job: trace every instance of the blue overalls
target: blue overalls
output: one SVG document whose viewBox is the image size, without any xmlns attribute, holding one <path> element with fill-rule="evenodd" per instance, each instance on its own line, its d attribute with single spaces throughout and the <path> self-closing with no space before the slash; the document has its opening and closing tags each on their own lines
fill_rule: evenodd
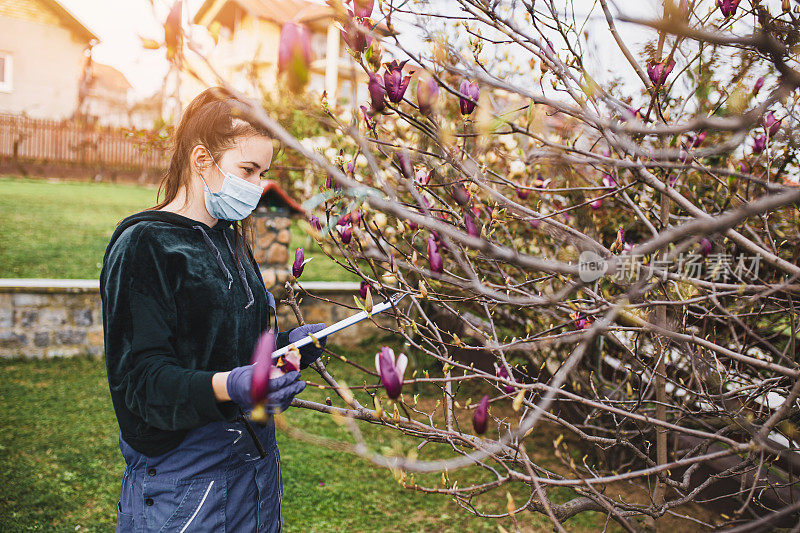
<svg viewBox="0 0 800 533">
<path fill-rule="evenodd" d="M 282 485 L 279 454 L 272 419 L 268 425 L 250 424 L 267 454 L 263 459 L 242 420 L 214 422 L 191 430 L 177 448 L 159 456 L 151 457 L 141 454 L 129 446 L 119 433 L 120 447 L 126 463 L 117 510 L 117 532 L 248 532 L 282 532 Z"/>
</svg>

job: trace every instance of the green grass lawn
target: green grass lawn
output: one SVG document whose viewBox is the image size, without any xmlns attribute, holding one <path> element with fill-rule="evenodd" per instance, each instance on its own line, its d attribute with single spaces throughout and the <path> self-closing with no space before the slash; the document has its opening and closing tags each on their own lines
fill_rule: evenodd
<svg viewBox="0 0 800 533">
<path fill-rule="evenodd" d="M 67 359 L 33 360 L 0 360 L 0 404 L 4 405 L 0 415 L 0 485 L 0 531 L 110 531 L 115 524 L 115 510 L 124 463 L 116 441 L 118 428 L 109 395 L 104 361 L 79 357 Z M 513 521 L 474 518 L 445 495 L 427 494 L 401 487 L 390 472 L 352 455 L 292 438 L 278 430 L 284 488 L 283 512 L 287 531 L 498 531 L 498 524 L 513 532 Z M 292 407 L 286 414 L 287 422 L 317 435 L 353 442 L 348 435 L 327 415 Z M 375 450 L 400 449 L 406 453 L 415 442 L 371 425 L 361 424 L 365 434 Z M 597 513 L 585 513 L 566 522 L 570 531 L 600 531 L 605 518 Z M 522 531 L 553 531 L 545 516 L 523 513 L 518 518 Z M 376 340 L 366 340 L 361 350 L 343 352 L 332 345 L 333 350 L 366 365 L 373 359 Z M 506 504 L 505 488 L 475 502 L 485 511 L 503 512 Z M 329 363 L 331 373 L 355 386 L 360 379 L 354 368 L 336 360 Z M 489 479 L 484 471 L 465 469 L 449 474 L 462 486 L 467 482 Z M 332 392 L 308 386 L 300 397 L 322 403 Z M 445 457 L 453 454 L 431 443 L 421 450 L 420 457 Z M 441 486 L 441 474 L 417 476 L 415 480 Z M 572 494 L 568 489 L 551 491 L 553 501 L 562 501 Z M 525 487 L 517 485 L 510 489 L 517 502 L 522 501 Z M 551 446 L 552 434 L 545 434 L 534 445 Z M 313 370 L 306 370 L 303 378 L 313 382 L 321 381 Z M 419 389 L 422 401 L 434 401 L 430 391 Z M 363 402 L 367 395 L 357 391 L 356 396 Z M 344 405 L 335 398 L 334 405 Z"/>
<path fill-rule="evenodd" d="M 0 176 L 0 249 L 0 278 L 66 278 L 95 279 L 99 278 L 104 253 L 117 222 L 131 214 L 156 204 L 157 187 L 120 184 L 66 181 Z M 291 256 L 297 246 L 305 247 L 306 257 L 316 257 L 305 266 L 303 277 L 304 281 L 355 281 L 356 277 L 331 261 L 295 222 L 292 228 Z"/>
</svg>

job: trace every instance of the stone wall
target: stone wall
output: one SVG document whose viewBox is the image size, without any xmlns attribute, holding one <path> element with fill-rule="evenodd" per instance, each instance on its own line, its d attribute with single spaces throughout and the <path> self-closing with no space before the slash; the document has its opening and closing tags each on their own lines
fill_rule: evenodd
<svg viewBox="0 0 800 533">
<path fill-rule="evenodd" d="M 103 322 L 98 280 L 18 279 L 0 279 L 0 357 L 46 358 L 89 354 L 100 359 L 104 354 Z M 323 301 L 304 294 L 300 306 L 307 323 L 325 322 L 328 326 L 359 311 Z M 354 307 L 353 295 L 358 293 L 358 283 L 304 282 L 303 287 L 311 294 L 331 301 Z M 368 319 L 331 336 L 330 342 L 343 346 L 354 346 L 363 338 L 381 331 Z M 288 306 L 278 301 L 285 296 L 282 290 L 272 290 L 278 304 L 279 329 L 286 330 L 297 324 L 294 314 Z M 377 323 L 391 324 L 391 317 L 382 314 L 375 317 Z"/>
</svg>

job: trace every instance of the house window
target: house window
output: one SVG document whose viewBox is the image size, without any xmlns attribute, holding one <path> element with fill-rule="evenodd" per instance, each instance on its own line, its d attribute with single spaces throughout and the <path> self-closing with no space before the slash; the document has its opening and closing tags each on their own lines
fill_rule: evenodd
<svg viewBox="0 0 800 533">
<path fill-rule="evenodd" d="M 13 88 L 12 77 L 13 72 L 12 65 L 12 56 L 10 53 L 0 52 L 0 91 L 10 92 Z"/>
</svg>

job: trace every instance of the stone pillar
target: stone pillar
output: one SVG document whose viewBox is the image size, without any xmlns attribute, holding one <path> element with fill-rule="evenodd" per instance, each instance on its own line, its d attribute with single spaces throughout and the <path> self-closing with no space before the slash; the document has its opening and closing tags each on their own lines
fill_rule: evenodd
<svg viewBox="0 0 800 533">
<path fill-rule="evenodd" d="M 254 211 L 255 242 L 253 248 L 254 258 L 261 268 L 266 287 L 272 292 L 275 288 L 283 287 L 291 272 L 289 263 L 290 259 L 289 248 L 291 237 L 290 229 L 291 219 L 285 216 L 277 216 L 270 212 L 265 213 Z"/>
</svg>

